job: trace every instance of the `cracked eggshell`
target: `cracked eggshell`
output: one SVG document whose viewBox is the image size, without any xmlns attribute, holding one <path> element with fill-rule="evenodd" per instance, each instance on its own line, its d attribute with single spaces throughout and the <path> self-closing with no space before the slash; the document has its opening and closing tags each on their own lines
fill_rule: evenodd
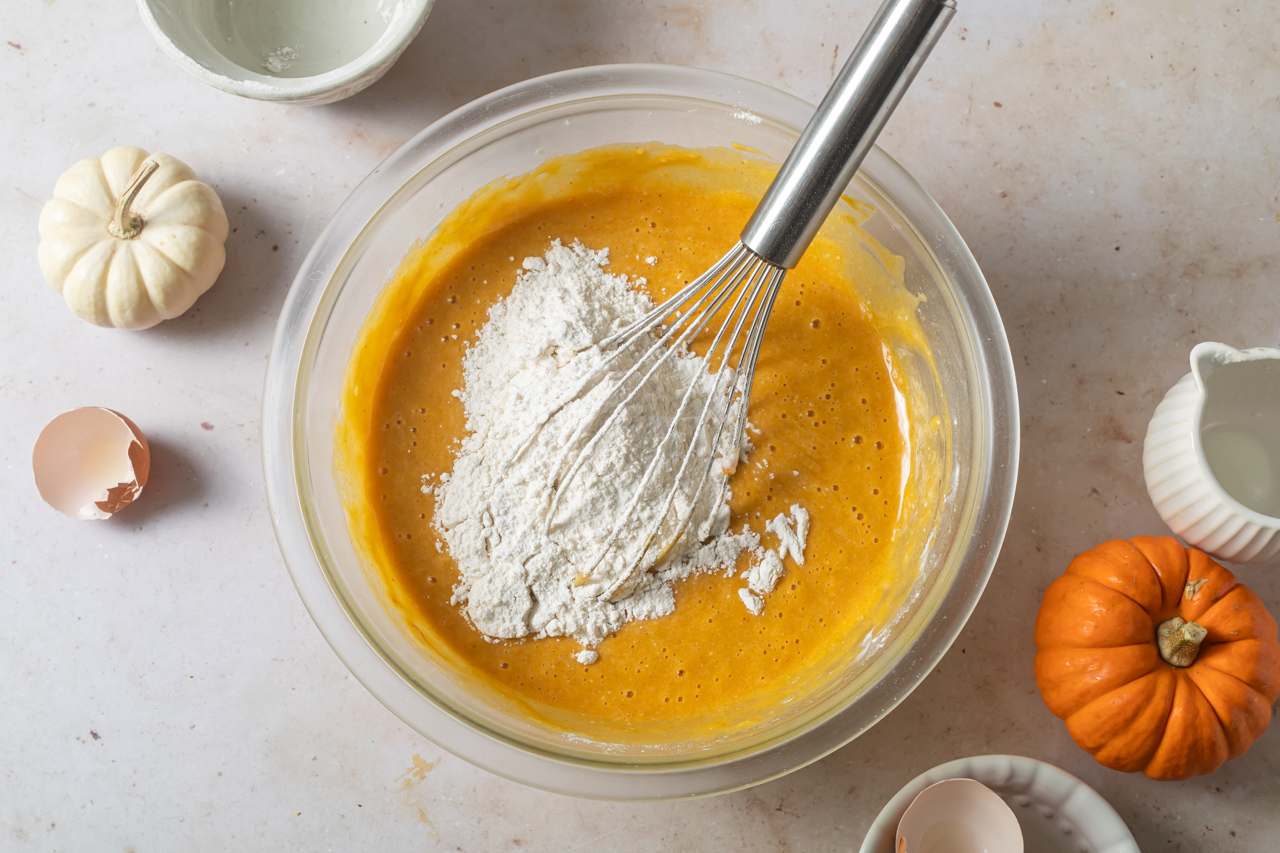
<svg viewBox="0 0 1280 853">
<path fill-rule="evenodd" d="M 42 498 L 61 514 L 84 520 L 105 520 L 135 500 L 147 482 L 150 466 L 150 450 L 145 436 L 130 419 L 112 410 L 96 407 L 86 407 L 63 413 L 48 423 L 36 441 L 32 459 L 35 482 Z"/>
<path fill-rule="evenodd" d="M 1023 853 L 1024 841 L 1017 819 L 1007 804 L 995 793 L 980 782 L 962 778 L 942 781 L 927 788 L 918 795 L 905 812 L 898 826 L 895 853 L 950 853 L 956 851 L 979 853 Z"/>
</svg>

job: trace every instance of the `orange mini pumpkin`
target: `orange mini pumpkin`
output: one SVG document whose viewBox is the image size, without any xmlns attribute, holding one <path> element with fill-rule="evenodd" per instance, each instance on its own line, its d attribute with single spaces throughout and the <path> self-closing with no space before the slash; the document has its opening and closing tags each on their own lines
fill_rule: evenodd
<svg viewBox="0 0 1280 853">
<path fill-rule="evenodd" d="M 1128 541 L 1112 540 L 1078 556 L 1045 593 L 1035 624 L 1035 681 L 1049 709 L 1065 721 L 1073 740 L 1106 767 L 1127 772 L 1141 771 L 1154 779 L 1183 779 L 1214 771 L 1226 760 L 1242 754 L 1269 725 L 1272 704 L 1280 695 L 1280 649 L 1276 624 L 1259 597 L 1201 551 L 1185 548 L 1174 538 L 1139 537 Z"/>
</svg>

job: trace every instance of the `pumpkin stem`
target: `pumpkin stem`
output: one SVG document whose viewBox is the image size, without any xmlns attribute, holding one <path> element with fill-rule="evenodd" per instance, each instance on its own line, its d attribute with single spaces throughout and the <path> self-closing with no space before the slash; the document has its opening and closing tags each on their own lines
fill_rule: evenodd
<svg viewBox="0 0 1280 853">
<path fill-rule="evenodd" d="M 130 209 L 141 189 L 159 167 L 158 161 L 148 158 L 133 175 L 118 201 L 114 217 L 107 225 L 108 232 L 120 239 L 134 239 L 140 234 L 145 223 L 142 217 Z"/>
<path fill-rule="evenodd" d="M 1202 642 L 1208 634 L 1207 629 L 1194 622 L 1187 622 L 1176 616 L 1157 626 L 1157 639 L 1161 658 L 1173 666 L 1183 668 L 1191 666 L 1198 655 Z"/>
</svg>

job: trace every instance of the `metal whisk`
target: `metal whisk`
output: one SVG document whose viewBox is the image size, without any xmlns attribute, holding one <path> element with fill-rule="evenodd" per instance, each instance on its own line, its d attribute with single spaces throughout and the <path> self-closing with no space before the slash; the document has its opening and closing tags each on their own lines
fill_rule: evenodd
<svg viewBox="0 0 1280 853">
<path fill-rule="evenodd" d="M 546 529 L 550 531 L 562 497 L 601 440 L 668 358 L 688 356 L 688 348 L 717 317 L 722 320 L 701 358 L 708 371 L 719 353 L 712 390 L 697 394 L 698 383 L 689 385 L 638 486 L 581 581 L 591 581 L 669 457 L 666 452 L 693 408 L 702 407 L 671 487 L 624 571 L 605 580 L 600 597 L 611 597 L 636 574 L 649 554 L 651 565 L 659 562 L 686 531 L 721 447 L 731 450 L 725 473 L 731 475 L 744 435 L 747 407 L 760 348 L 774 301 L 787 270 L 796 266 L 955 12 L 954 0 L 885 0 L 742 232 L 740 242 L 700 276 L 641 319 L 599 343 L 599 350 L 610 354 L 573 391 L 551 406 L 544 421 L 595 385 L 613 368 L 620 357 L 647 342 L 649 346 L 584 420 L 564 446 L 556 469 L 562 472 L 550 498 Z M 712 423 L 711 452 L 695 488 L 683 492 L 689 505 L 679 512 L 672 532 L 655 552 L 651 547 L 664 526 L 681 490 L 700 442 L 708 441 L 702 425 Z M 507 462 L 507 467 L 535 441 L 536 431 Z"/>
</svg>

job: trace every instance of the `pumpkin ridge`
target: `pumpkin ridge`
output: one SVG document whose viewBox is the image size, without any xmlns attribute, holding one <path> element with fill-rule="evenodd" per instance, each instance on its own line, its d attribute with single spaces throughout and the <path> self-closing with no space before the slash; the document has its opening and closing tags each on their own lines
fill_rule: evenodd
<svg viewBox="0 0 1280 853">
<path fill-rule="evenodd" d="M 1211 667 L 1193 665 L 1185 673 L 1196 686 L 1217 715 L 1228 744 L 1228 758 L 1234 758 L 1243 753 L 1267 729 L 1271 716 L 1270 703 L 1254 688 L 1233 675 Z"/>
<path fill-rule="evenodd" d="M 1125 540 L 1111 540 L 1097 548 L 1079 555 L 1069 564 L 1066 573 L 1076 577 L 1088 578 L 1125 596 L 1141 607 L 1154 619 L 1161 609 L 1162 591 L 1156 571 L 1143 553 Z"/>
<path fill-rule="evenodd" d="M 1153 642 L 1096 648 L 1079 648 L 1058 646 L 1042 650 L 1035 656 L 1034 669 L 1037 686 L 1049 710 L 1063 720 L 1091 702 L 1152 672 L 1162 663 Z"/>
<path fill-rule="evenodd" d="M 1034 640 L 1037 649 L 1058 648 L 1098 648 L 1154 642 L 1154 626 L 1147 611 L 1132 599 L 1120 592 L 1089 577 L 1065 574 L 1053 582 L 1046 591 L 1035 623 Z"/>
<path fill-rule="evenodd" d="M 1183 670 L 1174 670 L 1175 690 L 1169 713 L 1162 728 L 1162 734 L 1157 747 L 1143 771 L 1148 777 L 1165 780 L 1180 780 L 1211 772 L 1227 760 L 1229 753 L 1228 741 L 1217 713 L 1196 684 Z"/>
<path fill-rule="evenodd" d="M 176 187 L 193 180 L 198 181 L 194 173 L 183 163 L 168 155 L 159 152 L 148 156 L 160 167 L 139 193 L 135 201 L 135 208 L 146 217 L 146 211 L 157 203 L 158 199 Z"/>
<path fill-rule="evenodd" d="M 74 199 L 55 196 L 46 207 L 58 202 L 57 207 L 65 206 L 76 209 L 85 221 L 69 222 L 61 212 L 55 207 L 51 209 L 50 215 L 59 217 L 59 222 L 46 224 L 46 230 L 51 226 L 57 229 L 57 236 L 62 237 L 67 231 L 83 229 L 98 234 L 101 230 L 101 218 L 94 211 Z M 45 212 L 42 208 L 42 220 Z M 47 235 L 42 234 L 42 239 Z"/>
<path fill-rule="evenodd" d="M 110 326 L 105 289 L 108 270 L 115 251 L 114 242 L 109 237 L 91 244 L 76 264 L 71 267 L 59 290 L 64 299 L 76 314 L 98 326 Z"/>
<path fill-rule="evenodd" d="M 166 206 L 173 201 L 164 197 L 179 190 L 187 191 L 190 184 L 201 184 L 198 180 L 185 179 L 173 183 L 159 192 L 152 195 L 147 201 L 148 208 L 155 206 Z"/>
<path fill-rule="evenodd" d="M 1266 697 L 1269 703 L 1280 699 L 1280 645 L 1262 639 L 1249 639 L 1226 644 L 1215 644 L 1204 649 L 1194 665 L 1209 668 L 1232 676 L 1253 688 Z"/>
<path fill-rule="evenodd" d="M 140 277 L 148 298 L 159 315 L 165 319 L 171 319 L 182 314 L 192 303 L 182 299 L 173 304 L 166 300 L 163 292 L 157 292 L 158 288 L 153 285 L 153 280 L 163 280 L 164 273 L 175 279 L 179 278 L 190 284 L 192 276 L 172 259 L 148 241 L 139 240 L 129 247 L 133 253 L 134 261 L 139 270 Z M 156 269 L 147 269 L 151 263 L 163 264 L 165 271 L 162 275 Z M 180 289 L 175 293 L 181 297 L 186 290 Z"/>
<path fill-rule="evenodd" d="M 140 235 L 139 242 L 144 242 L 152 249 L 165 257 L 190 277 L 195 278 L 199 272 L 198 263 L 203 262 L 207 264 L 210 257 L 217 254 L 222 247 L 214 233 L 200 227 L 182 224 L 169 224 L 157 223 L 152 228 Z M 179 246 L 183 237 L 189 239 L 196 237 L 202 242 L 197 252 L 189 252 L 192 256 L 189 260 L 197 262 L 189 265 L 166 249 L 170 243 Z M 216 272 L 220 272 L 225 262 L 225 249 L 221 253 Z M 160 234 L 167 233 L 171 239 L 165 240 Z M 210 287 L 214 281 L 209 281 Z"/>
<path fill-rule="evenodd" d="M 158 313 L 146 284 L 142 269 L 133 251 L 133 244 L 113 239 L 114 249 L 108 269 L 107 284 L 104 289 L 107 309 L 112 326 L 124 329 L 145 328 L 155 324 Z M 146 298 L 138 299 L 139 294 Z"/>
<path fill-rule="evenodd" d="M 1160 537 L 1140 536 L 1130 540 L 1134 548 L 1143 553 L 1156 574 L 1161 587 L 1161 607 L 1159 612 L 1153 615 L 1153 622 L 1163 622 L 1178 612 L 1178 607 L 1181 602 L 1188 571 L 1188 560 L 1185 548 L 1176 540 L 1171 537 Z"/>
<path fill-rule="evenodd" d="M 1276 640 L 1278 634 L 1276 622 L 1266 610 L 1259 597 L 1247 587 L 1238 584 L 1200 615 L 1198 622 L 1209 631 L 1208 642 L 1216 644 L 1228 643 L 1252 639 Z"/>
<path fill-rule="evenodd" d="M 111 189 L 98 161 L 91 158 L 86 158 L 76 163 L 61 176 L 54 186 L 53 197 L 75 204 L 88 211 L 100 220 L 108 220 L 114 211 L 114 198 L 111 193 Z"/>
<path fill-rule="evenodd" d="M 97 245 L 108 237 L 98 238 L 91 227 L 83 227 L 77 230 L 83 231 L 79 239 L 73 239 L 71 235 L 63 234 L 58 238 L 58 247 L 63 247 L 75 243 L 72 251 L 57 257 L 58 267 L 67 271 L 61 277 L 63 281 L 56 283 L 51 279 L 47 280 L 61 294 L 62 286 L 75 268 Z"/>
<path fill-rule="evenodd" d="M 225 244 L 229 227 L 223 206 L 211 188 L 195 179 L 175 184 L 148 201 L 144 213 L 148 222 L 158 226 L 171 227 L 183 226 L 204 231 Z M 194 214 L 199 209 L 199 216 Z"/>
<path fill-rule="evenodd" d="M 1232 589 L 1238 585 L 1233 574 L 1199 551 L 1191 551 L 1188 556 L 1188 571 L 1182 599 L 1176 613 L 1187 621 L 1199 621 L 1200 616 L 1229 594 Z"/>
<path fill-rule="evenodd" d="M 1171 667 L 1160 665 L 1147 674 L 1093 700 L 1065 720 L 1069 733 L 1075 742 L 1105 766 L 1124 772 L 1135 772 L 1143 769 L 1158 749 L 1161 735 L 1172 708 L 1176 690 L 1175 678 Z"/>
</svg>

